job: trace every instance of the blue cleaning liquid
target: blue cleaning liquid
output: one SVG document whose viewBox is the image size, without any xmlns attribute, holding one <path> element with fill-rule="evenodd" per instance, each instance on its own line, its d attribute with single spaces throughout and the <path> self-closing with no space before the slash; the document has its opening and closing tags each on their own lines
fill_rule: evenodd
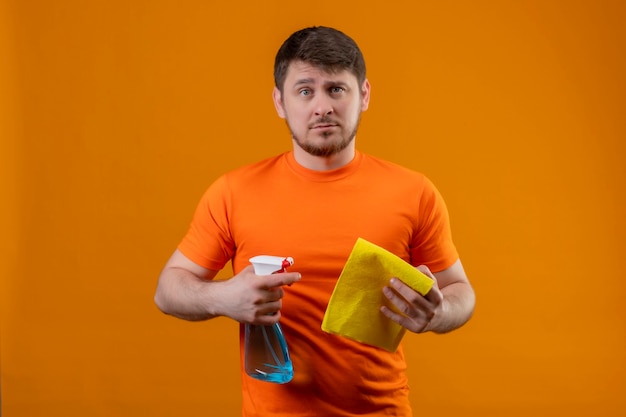
<svg viewBox="0 0 626 417">
<path fill-rule="evenodd" d="M 248 375 L 256 379 L 268 382 L 283 384 L 289 382 L 293 377 L 293 368 L 282 329 L 279 323 L 268 326 L 246 324 L 244 337 L 245 349 L 244 354 L 245 370 Z"/>
</svg>

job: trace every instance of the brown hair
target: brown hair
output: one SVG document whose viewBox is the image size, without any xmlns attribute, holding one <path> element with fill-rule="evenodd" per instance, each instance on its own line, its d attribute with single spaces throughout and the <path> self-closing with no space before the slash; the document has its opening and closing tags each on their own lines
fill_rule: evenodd
<svg viewBox="0 0 626 417">
<path fill-rule="evenodd" d="M 318 26 L 306 28 L 293 33 L 282 45 L 276 55 L 274 69 L 274 78 L 276 86 L 282 93 L 288 67 L 292 61 L 302 61 L 329 72 L 335 72 L 343 70 L 347 70 L 355 75 L 360 87 L 365 79 L 366 68 L 362 53 L 354 40 L 340 31 L 329 27 Z"/>
</svg>

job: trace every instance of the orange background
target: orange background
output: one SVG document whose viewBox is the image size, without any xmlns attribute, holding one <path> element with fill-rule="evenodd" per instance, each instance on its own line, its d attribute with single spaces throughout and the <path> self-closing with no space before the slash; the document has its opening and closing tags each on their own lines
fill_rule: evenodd
<svg viewBox="0 0 626 417">
<path fill-rule="evenodd" d="M 626 411 L 626 235 L 625 208 L 626 10 L 623 1 L 497 1 L 315 2 L 119 1 L 13 1 L 0 2 L 1 266 L 1 383 L 3 416 L 237 416 L 240 403 L 236 323 L 224 319 L 192 324 L 162 315 L 151 301 L 158 273 L 187 228 L 195 205 L 207 185 L 224 171 L 291 148 L 284 122 L 276 116 L 271 100 L 273 56 L 282 41 L 295 29 L 316 24 L 335 26 L 356 38 L 366 56 L 373 97 L 356 142 L 361 149 L 428 174 L 448 201 L 456 243 L 479 297 L 476 313 L 469 325 L 450 335 L 406 335 L 405 340 L 415 415 L 463 416 L 622 416 Z"/>
</svg>

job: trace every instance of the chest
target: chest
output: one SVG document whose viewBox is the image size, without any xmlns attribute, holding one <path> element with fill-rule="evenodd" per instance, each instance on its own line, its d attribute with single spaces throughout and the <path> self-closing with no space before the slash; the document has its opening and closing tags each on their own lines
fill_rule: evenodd
<svg viewBox="0 0 626 417">
<path fill-rule="evenodd" d="M 337 279 L 357 238 L 361 237 L 386 249 L 409 261 L 409 247 L 418 222 L 415 198 L 408 192 L 373 183 L 314 183 L 287 194 L 271 189 L 265 190 L 263 199 L 259 200 L 256 193 L 249 193 L 234 200 L 231 221 L 233 237 L 237 249 L 234 261 L 236 270 L 246 265 L 249 257 L 261 254 L 294 257 L 298 271 L 310 274 L 321 279 Z"/>
</svg>

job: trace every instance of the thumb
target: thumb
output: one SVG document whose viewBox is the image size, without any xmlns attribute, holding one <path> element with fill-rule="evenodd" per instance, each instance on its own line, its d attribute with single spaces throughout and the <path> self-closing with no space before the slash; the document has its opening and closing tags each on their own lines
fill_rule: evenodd
<svg viewBox="0 0 626 417">
<path fill-rule="evenodd" d="M 426 265 L 419 265 L 416 269 L 420 272 L 432 279 L 435 280 L 435 278 L 431 271 L 430 270 Z"/>
</svg>

